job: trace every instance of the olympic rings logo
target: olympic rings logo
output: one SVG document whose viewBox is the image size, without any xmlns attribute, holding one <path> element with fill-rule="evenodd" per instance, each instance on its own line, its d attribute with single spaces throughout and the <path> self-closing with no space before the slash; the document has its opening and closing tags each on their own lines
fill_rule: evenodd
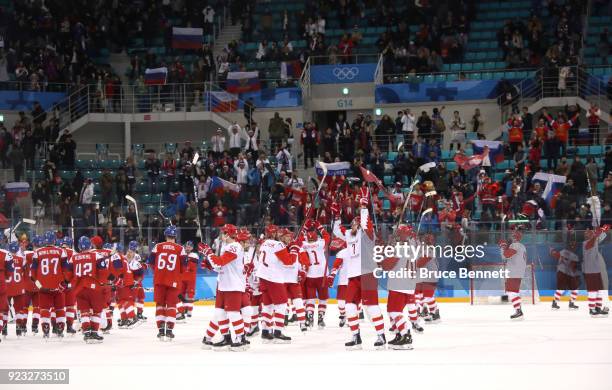
<svg viewBox="0 0 612 390">
<path fill-rule="evenodd" d="M 359 69 L 356 67 L 335 67 L 332 72 L 334 76 L 335 77 L 339 80 L 352 80 L 356 78 L 359 74 Z"/>
</svg>

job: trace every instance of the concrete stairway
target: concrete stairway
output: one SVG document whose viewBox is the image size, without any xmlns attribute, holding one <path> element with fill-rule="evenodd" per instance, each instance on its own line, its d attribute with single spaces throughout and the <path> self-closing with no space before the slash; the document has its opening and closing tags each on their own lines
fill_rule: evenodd
<svg viewBox="0 0 612 390">
<path fill-rule="evenodd" d="M 241 35 L 241 29 L 242 27 L 240 23 L 233 25 L 228 21 L 223 28 L 220 33 L 217 37 L 214 44 L 213 50 L 213 54 L 215 59 L 223 53 L 223 49 L 232 41 L 240 39 Z"/>
</svg>

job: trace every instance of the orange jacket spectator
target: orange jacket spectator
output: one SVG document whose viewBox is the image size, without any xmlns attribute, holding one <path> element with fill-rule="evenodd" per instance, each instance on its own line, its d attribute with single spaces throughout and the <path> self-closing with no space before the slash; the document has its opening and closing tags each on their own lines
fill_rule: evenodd
<svg viewBox="0 0 612 390">
<path fill-rule="evenodd" d="M 509 143 L 523 143 L 523 123 L 521 119 L 515 118 L 511 118 L 508 122 L 509 132 L 508 130 L 509 138 Z"/>
</svg>

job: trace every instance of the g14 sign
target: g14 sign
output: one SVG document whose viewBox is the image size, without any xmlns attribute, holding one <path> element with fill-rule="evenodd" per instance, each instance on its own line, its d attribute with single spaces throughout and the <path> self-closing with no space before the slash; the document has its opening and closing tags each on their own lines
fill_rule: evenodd
<svg viewBox="0 0 612 390">
<path fill-rule="evenodd" d="M 338 98 L 337 103 L 338 108 L 348 108 L 353 107 L 353 100 L 351 99 L 339 99 Z"/>
</svg>

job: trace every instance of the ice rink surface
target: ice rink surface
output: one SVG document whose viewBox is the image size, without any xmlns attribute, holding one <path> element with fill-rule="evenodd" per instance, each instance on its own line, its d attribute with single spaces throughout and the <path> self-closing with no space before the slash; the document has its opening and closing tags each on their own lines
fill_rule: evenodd
<svg viewBox="0 0 612 390">
<path fill-rule="evenodd" d="M 251 339 L 251 349 L 245 352 L 218 352 L 201 349 L 201 339 L 213 310 L 212 306 L 195 306 L 193 318 L 175 328 L 176 340 L 166 343 L 157 341 L 152 308 L 146 308 L 147 323 L 130 330 L 113 329 L 101 345 L 85 345 L 80 335 L 57 342 L 43 342 L 40 335 L 17 339 L 14 334 L 14 324 L 10 325 L 8 338 L 0 343 L 0 368 L 70 368 L 70 386 L 0 385 L 1 389 L 15 388 L 134 389 L 297 389 L 454 389 L 513 389 L 612 389 L 612 317 L 593 319 L 588 316 L 585 302 L 580 302 L 580 311 L 568 311 L 566 302 L 562 302 L 561 310 L 552 312 L 549 303 L 524 305 L 525 321 L 510 322 L 511 307 L 499 305 L 470 306 L 463 303 L 444 303 L 440 305 L 442 323 L 425 326 L 425 334 L 413 335 L 414 351 L 373 350 L 374 332 L 368 321 L 362 323 L 363 351 L 346 351 L 343 343 L 349 339 L 349 329 L 338 327 L 336 305 L 330 305 L 326 318 L 327 328 L 302 334 L 296 326 L 289 326 L 286 333 L 294 338 L 290 345 L 263 345 L 258 337 Z"/>
</svg>

